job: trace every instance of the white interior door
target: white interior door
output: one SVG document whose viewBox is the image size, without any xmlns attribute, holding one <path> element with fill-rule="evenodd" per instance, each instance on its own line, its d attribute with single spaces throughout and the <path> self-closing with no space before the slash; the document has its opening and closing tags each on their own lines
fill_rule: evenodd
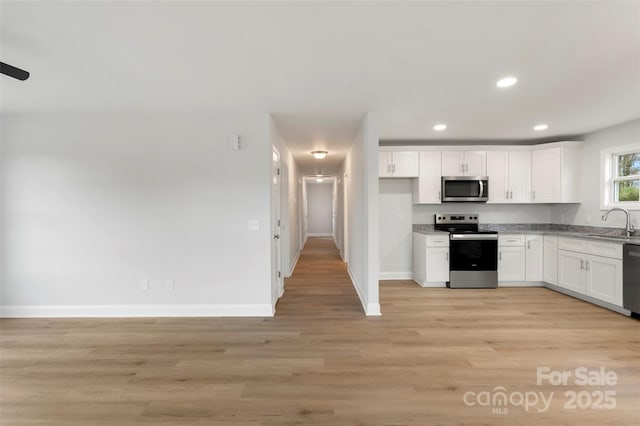
<svg viewBox="0 0 640 426">
<path fill-rule="evenodd" d="M 320 183 L 311 180 L 307 182 L 307 231 L 310 236 L 331 236 L 333 233 L 333 181 L 327 181 Z"/>
<path fill-rule="evenodd" d="M 279 154 L 274 148 L 272 156 L 272 183 L 271 202 L 272 216 L 271 220 L 272 238 L 272 300 L 274 303 L 282 295 L 283 289 L 283 280 L 281 267 L 282 263 L 282 249 L 281 226 L 281 186 L 280 167 Z"/>
</svg>

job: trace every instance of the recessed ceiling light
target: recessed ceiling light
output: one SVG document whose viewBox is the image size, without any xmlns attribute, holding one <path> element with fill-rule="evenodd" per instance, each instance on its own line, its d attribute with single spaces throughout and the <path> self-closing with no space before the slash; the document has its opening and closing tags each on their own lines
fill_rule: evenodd
<svg viewBox="0 0 640 426">
<path fill-rule="evenodd" d="M 327 156 L 328 152 L 326 151 L 312 151 L 311 154 L 317 159 L 323 159 Z"/>
<path fill-rule="evenodd" d="M 442 131 L 446 129 L 447 127 L 447 125 L 445 124 L 437 124 L 432 128 L 437 131 Z"/>
<path fill-rule="evenodd" d="M 548 127 L 548 125 L 546 124 L 539 124 L 533 127 L 535 128 L 532 128 L 536 131 L 542 131 L 547 129 Z"/>
<path fill-rule="evenodd" d="M 516 84 L 517 82 L 517 78 L 513 77 L 506 77 L 497 81 L 496 86 L 500 88 L 505 88 L 510 87 Z"/>
</svg>

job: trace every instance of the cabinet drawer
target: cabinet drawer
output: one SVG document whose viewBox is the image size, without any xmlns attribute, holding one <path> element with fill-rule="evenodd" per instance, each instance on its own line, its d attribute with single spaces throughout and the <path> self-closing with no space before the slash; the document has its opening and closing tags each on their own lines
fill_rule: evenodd
<svg viewBox="0 0 640 426">
<path fill-rule="evenodd" d="M 588 241 L 584 240 L 564 238 L 559 238 L 558 247 L 559 249 L 572 251 L 576 252 L 587 253 Z"/>
<path fill-rule="evenodd" d="M 525 235 L 517 235 L 507 234 L 505 235 L 499 235 L 498 242 L 499 246 L 507 247 L 508 246 L 525 246 Z"/>
<path fill-rule="evenodd" d="M 588 253 L 595 255 L 607 257 L 617 259 L 622 259 L 623 249 L 622 244 L 600 242 L 592 241 L 588 241 Z"/>
<path fill-rule="evenodd" d="M 426 246 L 429 247 L 449 247 L 449 235 L 444 233 L 441 235 L 427 235 L 426 240 Z"/>
</svg>

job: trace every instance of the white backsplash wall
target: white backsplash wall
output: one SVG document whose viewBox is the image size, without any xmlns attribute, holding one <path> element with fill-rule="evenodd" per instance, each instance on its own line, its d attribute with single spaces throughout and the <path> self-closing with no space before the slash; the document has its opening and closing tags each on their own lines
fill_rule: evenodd
<svg viewBox="0 0 640 426">
<path fill-rule="evenodd" d="M 550 211 L 551 209 L 550 205 L 500 204 L 472 203 L 447 203 L 439 205 L 413 205 L 413 223 L 420 224 L 430 224 L 434 223 L 434 213 L 479 213 L 479 217 L 480 223 L 550 223 L 551 215 Z"/>
<path fill-rule="evenodd" d="M 606 223 L 600 219 L 605 210 L 600 210 L 600 162 L 601 150 L 613 147 L 637 144 L 640 150 L 640 119 L 624 123 L 607 128 L 585 135 L 583 150 L 583 188 L 582 203 L 578 205 L 553 205 L 551 211 L 551 218 L 553 223 L 621 228 L 625 227 L 625 215 L 619 212 L 611 214 Z M 636 228 L 640 227 L 640 211 L 631 211 L 632 221 Z"/>
</svg>

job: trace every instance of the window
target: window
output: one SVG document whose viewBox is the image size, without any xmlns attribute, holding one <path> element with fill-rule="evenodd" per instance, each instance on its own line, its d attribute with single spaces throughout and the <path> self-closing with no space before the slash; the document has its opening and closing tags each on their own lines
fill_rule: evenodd
<svg viewBox="0 0 640 426">
<path fill-rule="evenodd" d="M 623 154 L 614 154 L 613 161 L 615 169 L 615 174 L 613 178 L 614 186 L 614 202 L 636 202 L 640 201 L 640 150 Z"/>
<path fill-rule="evenodd" d="M 640 209 L 640 145 L 634 145 L 608 150 L 603 150 L 602 153 L 604 187 L 602 193 L 602 200 L 601 207 L 606 208 L 617 206 L 635 209 Z"/>
</svg>

